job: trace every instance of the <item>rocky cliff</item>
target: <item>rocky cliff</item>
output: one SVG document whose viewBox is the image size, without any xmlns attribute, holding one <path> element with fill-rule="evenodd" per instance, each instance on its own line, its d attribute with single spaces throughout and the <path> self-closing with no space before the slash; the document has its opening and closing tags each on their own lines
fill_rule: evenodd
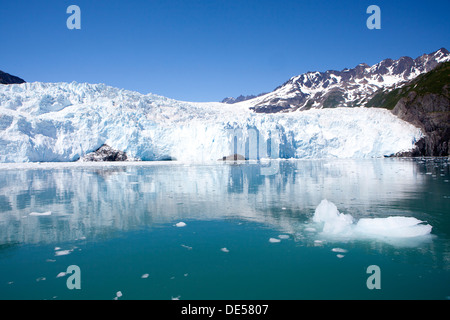
<svg viewBox="0 0 450 320">
<path fill-rule="evenodd" d="M 385 105 L 392 105 L 393 101 L 397 101 L 392 111 L 396 115 L 400 118 L 413 124 L 421 129 L 425 136 L 416 143 L 416 149 L 411 152 L 398 154 L 398 156 L 450 156 L 450 61 L 442 64 L 432 71 L 419 77 L 395 92 L 391 92 L 385 96 Z"/>
<path fill-rule="evenodd" d="M 409 153 L 398 155 L 403 156 L 450 156 L 450 102 L 449 97 L 437 94 L 427 94 L 422 96 L 412 91 L 406 98 L 401 98 L 394 108 L 393 113 L 402 119 L 411 123 L 420 128 L 425 133 L 425 137 L 420 140 L 416 143 L 416 149 Z"/>
</svg>

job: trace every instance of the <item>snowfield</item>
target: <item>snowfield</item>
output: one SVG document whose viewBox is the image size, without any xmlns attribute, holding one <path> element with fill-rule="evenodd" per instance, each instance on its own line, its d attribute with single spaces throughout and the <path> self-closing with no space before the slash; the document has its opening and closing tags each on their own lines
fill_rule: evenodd
<svg viewBox="0 0 450 320">
<path fill-rule="evenodd" d="M 399 119 L 387 110 L 359 108 L 314 109 L 306 111 L 277 114 L 255 114 L 243 104 L 199 103 L 178 101 L 152 94 L 145 95 L 100 84 L 72 83 L 35 83 L 0 85 L 0 162 L 61 162 L 74 161 L 105 144 L 127 153 L 129 158 L 142 161 L 174 159 L 184 162 L 208 162 L 217 160 L 234 153 L 239 153 L 251 159 L 270 158 L 366 158 L 381 157 L 403 151 L 411 150 L 422 135 L 419 129 Z"/>
</svg>

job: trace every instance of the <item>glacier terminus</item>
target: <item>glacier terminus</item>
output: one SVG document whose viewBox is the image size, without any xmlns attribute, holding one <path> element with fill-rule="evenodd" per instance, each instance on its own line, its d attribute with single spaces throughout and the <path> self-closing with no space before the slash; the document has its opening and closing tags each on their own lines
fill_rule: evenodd
<svg viewBox="0 0 450 320">
<path fill-rule="evenodd" d="M 380 157 L 411 149 L 422 136 L 421 130 L 395 116 L 387 110 L 371 108 L 352 108 L 314 109 L 298 112 L 271 114 L 255 113 L 244 105 L 232 105 L 214 102 L 206 103 L 182 102 L 152 94 L 143 95 L 139 93 L 111 87 L 103 84 L 71 83 L 36 83 L 11 84 L 0 88 L 0 162 L 58 162 L 75 161 L 106 144 L 127 154 L 130 159 L 146 161 L 174 159 L 185 162 L 210 162 L 232 154 L 236 148 L 247 154 L 251 153 L 251 134 L 257 134 L 259 146 L 277 144 L 278 154 L 261 153 L 262 157 L 307 159 L 312 158 L 365 158 Z M 233 133 L 237 130 L 241 133 L 237 140 Z"/>
</svg>

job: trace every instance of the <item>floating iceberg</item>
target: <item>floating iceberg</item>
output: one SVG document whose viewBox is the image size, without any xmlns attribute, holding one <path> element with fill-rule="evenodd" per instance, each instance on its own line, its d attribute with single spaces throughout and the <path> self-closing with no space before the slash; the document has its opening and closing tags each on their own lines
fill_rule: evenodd
<svg viewBox="0 0 450 320">
<path fill-rule="evenodd" d="M 326 235 L 352 237 L 373 237 L 396 238 L 410 238 L 424 236 L 431 233 L 432 227 L 424 222 L 413 217 L 395 216 L 391 216 L 384 218 L 361 218 L 355 223 L 353 216 L 349 214 L 344 214 L 339 212 L 335 204 L 327 200 L 323 200 L 316 209 L 312 221 L 322 225 L 322 233 Z"/>
<path fill-rule="evenodd" d="M 346 234 L 350 232 L 350 226 L 352 226 L 354 218 L 351 215 L 347 214 L 340 213 L 334 203 L 330 202 L 326 200 L 323 200 L 316 209 L 313 217 L 313 221 L 319 223 L 323 223 L 323 232 L 329 234 Z"/>
</svg>

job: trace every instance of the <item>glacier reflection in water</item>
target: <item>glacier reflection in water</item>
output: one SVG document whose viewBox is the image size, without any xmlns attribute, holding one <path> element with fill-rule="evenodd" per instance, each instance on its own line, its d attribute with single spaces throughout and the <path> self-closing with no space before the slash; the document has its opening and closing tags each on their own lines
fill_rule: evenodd
<svg viewBox="0 0 450 320">
<path fill-rule="evenodd" d="M 0 172 L 0 243 L 47 243 L 72 240 L 162 224 L 173 223 L 182 220 L 207 220 L 237 218 L 258 222 L 286 233 L 297 235 L 311 218 L 317 205 L 324 199 L 330 200 L 342 211 L 356 217 L 383 217 L 396 215 L 413 216 L 422 220 L 430 220 L 425 212 L 411 212 L 402 204 L 422 193 L 430 176 L 421 171 L 417 163 L 409 160 L 378 159 L 374 160 L 330 160 L 274 161 L 269 165 L 276 169 L 272 175 L 261 174 L 268 164 L 243 162 L 220 163 L 212 165 L 188 165 L 169 162 L 159 163 L 67 164 L 5 165 Z"/>
</svg>

